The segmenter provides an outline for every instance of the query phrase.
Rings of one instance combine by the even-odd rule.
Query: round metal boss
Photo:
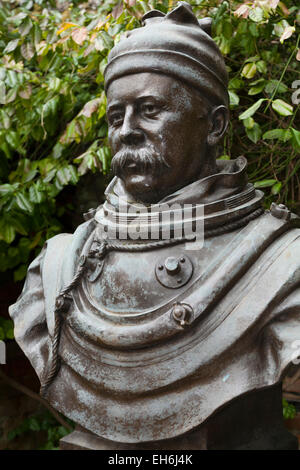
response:
[[[165,287],[174,289],[179,288],[186,284],[192,276],[193,272],[193,266],[191,261],[188,256],[184,254],[185,255],[171,256],[173,257],[162,258],[156,263],[155,272],[157,280]]]

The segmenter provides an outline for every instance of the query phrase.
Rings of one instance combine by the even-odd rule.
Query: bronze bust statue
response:
[[[217,160],[216,149],[226,130],[228,122],[227,73],[222,55],[210,35],[210,19],[197,20],[187,3],[181,3],[167,15],[153,9],[144,16],[142,27],[129,32],[111,51],[105,74],[110,145],[113,153],[112,168],[115,176],[106,191],[106,203],[85,215],[87,220],[72,234],[62,234],[50,239],[30,267],[22,294],[9,311],[15,323],[15,336],[40,378],[42,395],[56,408],[98,439],[98,449],[150,449],[295,448],[295,441],[284,429],[282,422],[281,383],[285,374],[293,372],[293,342],[300,338],[300,240],[299,219],[284,206],[273,204],[269,212],[262,209],[263,194],[247,182],[246,159]]]

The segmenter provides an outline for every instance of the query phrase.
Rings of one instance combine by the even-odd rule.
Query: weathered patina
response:
[[[105,74],[110,144],[114,155],[112,165],[115,176],[106,191],[106,203],[86,214],[86,221],[72,234],[62,234],[50,239],[29,268],[22,295],[9,310],[15,324],[16,339],[32,363],[41,381],[41,393],[54,407],[99,438],[96,448],[221,448],[263,448],[260,436],[273,435],[263,444],[268,448],[287,448],[297,445],[285,435],[282,427],[280,386],[284,376],[293,371],[294,343],[300,339],[300,220],[285,207],[273,205],[269,212],[262,209],[263,194],[247,182],[246,160],[243,156],[231,161],[217,160],[216,149],[226,130],[228,122],[227,74],[222,55],[209,34],[209,19],[198,21],[187,4],[182,3],[168,14],[152,11],[145,15],[142,27],[130,32],[111,52]],[[219,428],[224,425],[229,426],[222,438]],[[265,400],[274,406],[272,414]],[[254,408],[260,409],[255,418]]]

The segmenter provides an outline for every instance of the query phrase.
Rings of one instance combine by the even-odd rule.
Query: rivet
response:
[[[163,270],[163,265],[159,265],[158,268],[159,270]]]
[[[185,262],[185,258],[183,256],[181,259],[180,257],[180,262],[183,263]]]
[[[191,306],[187,304],[183,304],[179,302],[174,304],[172,309],[171,314],[173,318],[179,325],[183,327],[188,325],[192,321],[193,315],[193,310]]]
[[[286,221],[290,220],[291,216],[291,212],[290,211],[285,205],[281,204],[277,205],[277,204],[273,202],[271,205],[270,209],[271,215],[279,219],[288,220]]]

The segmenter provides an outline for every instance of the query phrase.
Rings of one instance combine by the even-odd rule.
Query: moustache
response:
[[[170,168],[168,164],[158,151],[153,148],[149,147],[137,149],[123,149],[116,153],[113,158],[111,163],[111,167],[114,174],[119,177],[124,174],[130,172],[130,167],[134,166],[134,170],[143,173],[150,172],[158,172],[166,168]]]

